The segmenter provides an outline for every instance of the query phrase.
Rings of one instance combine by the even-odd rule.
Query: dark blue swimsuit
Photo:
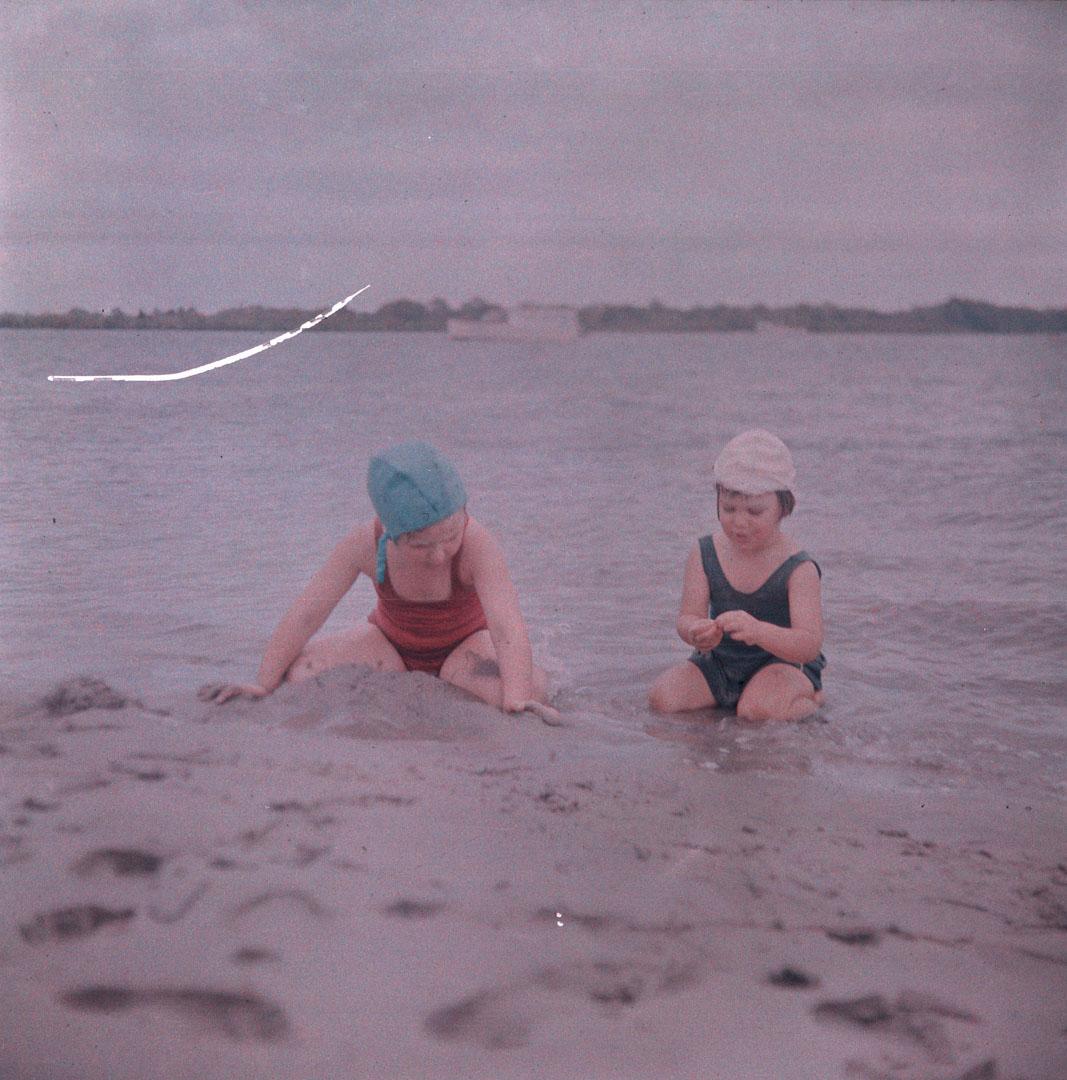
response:
[[[723,571],[711,536],[704,536],[698,541],[710,593],[709,619],[729,610],[744,610],[758,620],[784,627],[790,627],[788,581],[793,571],[804,562],[812,562],[821,576],[821,570],[809,554],[802,551],[787,558],[758,589],[750,593],[740,592],[730,585]],[[709,652],[694,652],[689,659],[703,674],[718,706],[734,709],[747,683],[757,671],[772,663],[789,663],[757,646],[750,646],[724,635],[720,643]],[[821,689],[821,674],[826,662],[821,652],[815,660],[805,664],[789,664],[802,670],[817,691]]]

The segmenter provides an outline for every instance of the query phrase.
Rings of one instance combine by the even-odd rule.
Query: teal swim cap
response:
[[[368,466],[368,490],[372,503],[383,526],[383,534],[378,544],[376,574],[378,583],[384,583],[386,564],[386,541],[433,525],[463,508],[467,501],[466,491],[455,467],[429,444],[421,441],[412,441],[397,445],[374,456]]]

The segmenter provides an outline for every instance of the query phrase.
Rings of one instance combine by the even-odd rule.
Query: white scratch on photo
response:
[[[83,382],[100,380],[142,382],[153,382],[172,381],[191,377],[241,360],[263,351],[292,338],[313,327],[338,312],[370,286],[367,285],[333,305],[329,310],[319,313],[296,329],[282,334],[266,342],[241,352],[203,365],[178,372],[159,374],[115,374],[93,375],[48,375],[48,381],[66,381]]]

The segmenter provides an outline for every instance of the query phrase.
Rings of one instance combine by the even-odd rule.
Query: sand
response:
[[[1067,1075],[1067,861],[1062,805],[972,795],[835,787],[809,776],[714,772],[641,732],[606,735],[572,719],[563,729],[503,715],[426,676],[379,675],[349,667],[258,701],[214,707],[187,696],[140,702],[91,683],[69,682],[45,702],[5,704],[0,727],[0,1076],[7,1080],[185,1080],[348,1077],[749,1078],[900,1080],[1046,1080]]]

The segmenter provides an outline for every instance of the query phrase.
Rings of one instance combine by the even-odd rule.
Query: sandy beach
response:
[[[348,667],[258,701],[210,707],[188,694],[157,701],[126,701],[121,688],[70,680],[39,703],[6,703],[0,733],[0,892],[5,923],[0,938],[0,1075],[7,1080],[162,1080],[289,1077],[830,1078],[953,1080],[1053,1080],[1067,1064],[1067,867],[1061,806],[960,796],[836,789],[804,776],[715,771],[645,733],[620,732],[606,763],[603,734],[504,716],[429,677],[378,675]]]

